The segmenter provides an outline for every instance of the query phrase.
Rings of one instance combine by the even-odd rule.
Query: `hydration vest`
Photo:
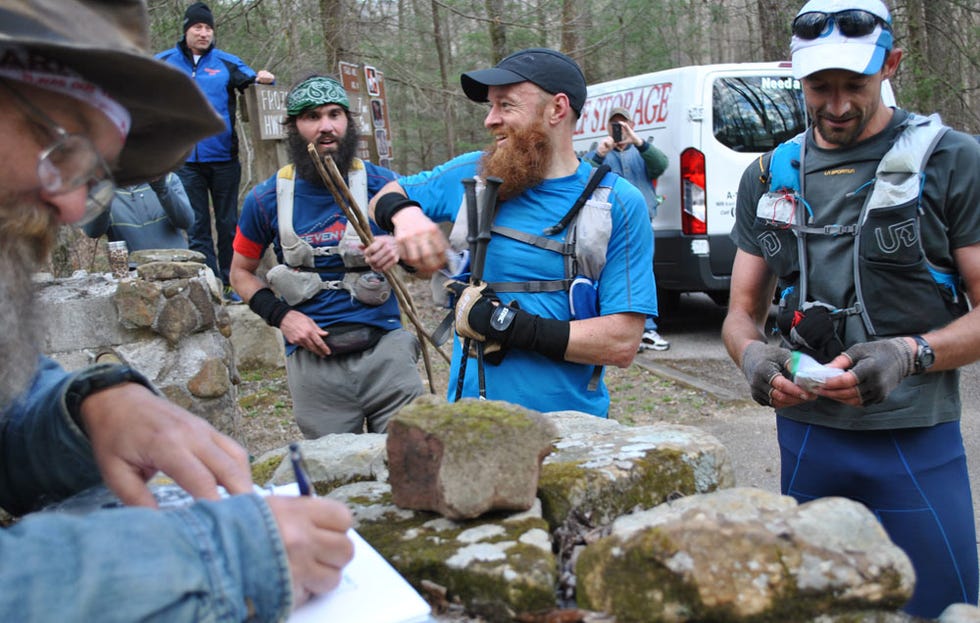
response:
[[[925,165],[939,141],[949,128],[943,125],[937,115],[926,117],[910,114],[901,133],[879,163],[874,178],[867,183],[872,188],[863,205],[857,222],[816,227],[810,225],[813,215],[805,194],[805,132],[777,147],[772,154],[769,169],[769,191],[758,200],[755,220],[766,263],[779,278],[779,319],[806,311],[814,306],[824,306],[837,322],[848,316],[858,316],[868,337],[876,337],[924,333],[967,312],[959,274],[933,265],[926,256],[920,236],[920,217]],[[807,239],[811,236],[851,236],[853,240],[853,276],[855,293],[847,308],[836,308],[819,301],[810,301]],[[789,337],[781,320],[784,337]]]
[[[491,234],[503,236],[561,255],[564,260],[564,275],[562,279],[549,280],[510,282],[487,282],[495,292],[515,292],[536,293],[569,291],[577,279],[585,278],[593,282],[598,279],[606,263],[606,252],[612,229],[612,207],[608,200],[612,185],[601,185],[602,179],[609,170],[607,164],[593,170],[582,196],[560,222],[544,230],[540,236],[507,227],[491,225]],[[467,248],[468,217],[464,199],[449,235],[450,246],[457,252]],[[478,201],[485,187],[482,179],[477,178],[476,192]],[[564,241],[547,238],[568,228]]]
[[[312,298],[323,289],[346,289],[356,300],[369,305],[380,305],[390,297],[390,285],[383,275],[370,271],[360,247],[362,243],[352,223],[348,222],[344,233],[338,245],[314,247],[296,234],[293,224],[295,173],[293,165],[287,165],[277,172],[276,183],[278,230],[284,262],[270,269],[267,274],[267,279],[271,287],[292,306]],[[355,157],[348,173],[348,182],[352,196],[367,221],[366,207],[368,203],[367,174],[363,162]],[[322,280],[314,258],[339,254],[344,264],[344,271],[329,269],[330,273],[344,272],[341,280]]]
[[[577,201],[559,222],[545,229],[541,235],[530,234],[513,228],[491,225],[491,235],[501,235],[561,255],[564,260],[564,275],[562,279],[512,282],[486,282],[496,292],[513,292],[538,293],[567,291],[572,319],[581,319],[599,316],[597,282],[606,262],[606,252],[612,229],[612,207],[608,199],[612,186],[600,184],[610,169],[606,164],[592,170],[585,188]],[[464,197],[449,235],[450,245],[457,253],[467,248],[468,214]],[[596,366],[588,384],[589,391],[596,391],[603,366]],[[477,206],[485,187],[484,180],[476,177]],[[433,283],[433,298],[438,303],[446,290]],[[564,242],[546,237],[567,230]]]

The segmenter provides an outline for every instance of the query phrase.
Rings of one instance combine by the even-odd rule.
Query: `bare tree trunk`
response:
[[[506,30],[503,24],[503,10],[504,12],[503,0],[485,0],[485,5],[489,21],[488,27],[490,40],[492,59],[494,65],[507,55]]]
[[[333,71],[337,71],[338,62],[344,58],[347,52],[344,39],[345,25],[343,18],[344,13],[343,0],[319,0],[320,16],[322,30],[325,65]]]
[[[572,57],[582,66],[584,62],[583,55],[581,51],[582,34],[580,28],[580,23],[578,17],[578,11],[581,10],[581,3],[574,0],[562,0],[562,7],[560,31],[560,47],[562,51]]]
[[[548,24],[547,20],[548,14],[548,9],[545,5],[548,0],[536,0],[536,11],[538,34],[538,47],[548,47]]]
[[[442,21],[437,0],[431,0],[434,39],[437,53],[445,114],[446,141],[448,145],[449,157],[456,156],[455,148],[456,138],[451,91],[449,84],[448,55],[448,45],[442,31]]]
[[[756,0],[757,9],[761,35],[758,39],[761,46],[762,60],[781,60],[789,58],[789,45],[791,37],[791,25],[794,12],[793,5],[788,6],[784,0]]]

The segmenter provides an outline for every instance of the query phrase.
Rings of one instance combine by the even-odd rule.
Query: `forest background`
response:
[[[279,85],[288,86],[306,69],[337,73],[337,61],[370,64],[383,72],[393,133],[394,168],[403,174],[427,169],[455,155],[486,146],[489,137],[481,122],[487,109],[466,99],[458,85],[461,72],[491,66],[509,53],[525,47],[552,47],[579,60],[589,84],[679,66],[710,63],[788,60],[791,21],[803,0],[211,0],[218,46],[237,55],[255,69],[264,68],[276,73]],[[947,124],[974,134],[980,134],[980,5],[974,0],[886,0],[892,11],[897,44],[906,54],[894,85],[901,107],[923,113],[939,112]],[[181,34],[181,19],[189,0],[149,0],[154,50],[172,47]]]
[[[458,85],[461,72],[489,67],[513,51],[527,47],[552,47],[571,55],[582,65],[588,84],[679,66],[711,63],[787,60],[791,20],[804,1],[800,0],[208,0],[215,15],[216,46],[239,56],[254,69],[268,69],[277,75],[277,84],[286,87],[310,71],[337,73],[338,61],[371,65],[383,73],[392,134],[393,168],[404,175],[427,169],[458,154],[487,146],[490,138],[482,123],[487,109],[466,99]],[[892,11],[897,45],[904,50],[903,63],[893,84],[900,107],[922,113],[939,112],[947,125],[980,135],[980,5],[974,0],[886,0]],[[149,0],[152,51],[171,48],[182,35],[181,20],[190,0]],[[101,254],[96,247],[65,231],[50,268],[57,275],[80,268],[91,270]],[[249,132],[240,131],[243,165],[242,192],[261,181],[252,164]]]

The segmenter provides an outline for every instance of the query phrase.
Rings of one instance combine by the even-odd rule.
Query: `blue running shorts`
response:
[[[820,497],[841,496],[861,502],[875,514],[894,543],[903,549],[912,561],[916,575],[915,593],[905,607],[906,612],[918,617],[937,618],[948,605],[955,603],[977,604],[979,583],[976,532],[970,484],[959,421],[944,423],[932,427],[865,431],[851,431],[804,424],[777,415],[777,433],[781,455],[781,490],[801,503]]]

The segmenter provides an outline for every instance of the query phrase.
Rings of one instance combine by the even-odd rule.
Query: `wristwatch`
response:
[[[916,342],[918,346],[914,361],[914,370],[913,374],[917,375],[925,372],[934,364],[935,358],[934,352],[926,340],[920,335],[911,336]]]
[[[84,430],[80,415],[81,404],[85,398],[94,393],[103,389],[130,382],[135,382],[141,384],[156,393],[155,389],[150,382],[144,375],[127,365],[112,363],[104,363],[91,366],[83,370],[75,376],[66,389],[65,402],[68,412],[77,425]]]

